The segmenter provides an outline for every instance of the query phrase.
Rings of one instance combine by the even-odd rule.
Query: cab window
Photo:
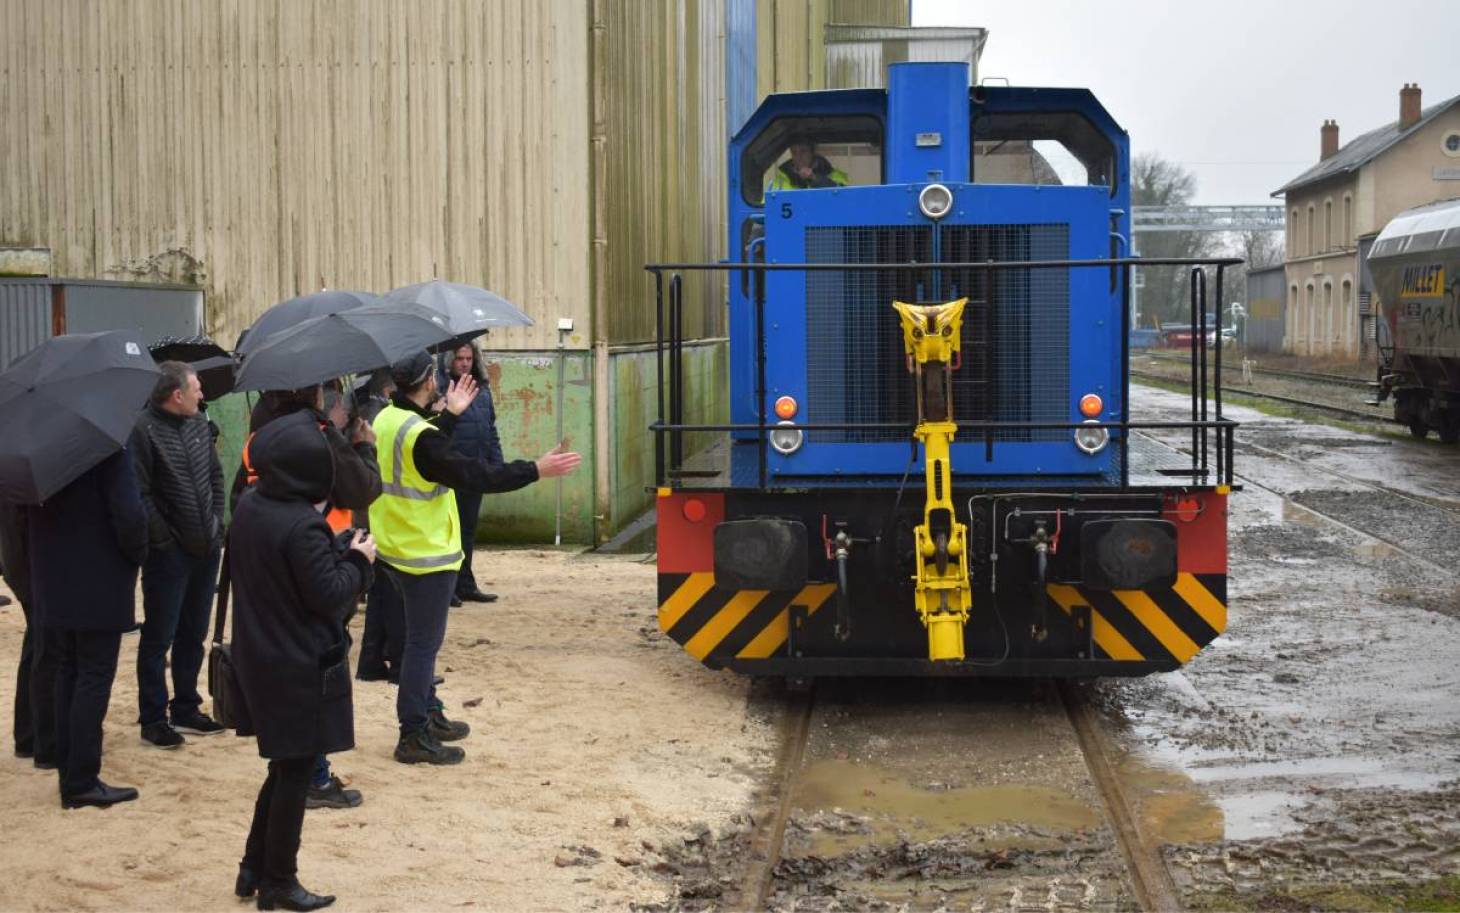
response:
[[[745,149],[741,164],[741,181],[744,200],[751,205],[762,205],[765,190],[810,189],[839,186],[877,184],[882,183],[882,126],[877,118],[865,116],[797,117],[776,119]]]
[[[1104,186],[1114,190],[1115,154],[1113,144],[1092,124],[1081,115],[1070,112],[1000,112],[979,114],[973,121],[971,174],[973,183],[1068,186]]]

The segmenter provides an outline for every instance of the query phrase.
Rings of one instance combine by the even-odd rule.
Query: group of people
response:
[[[266,909],[316,910],[334,899],[304,890],[295,873],[305,808],[358,806],[363,798],[332,773],[327,756],[354,747],[348,624],[364,598],[366,617],[356,678],[396,683],[399,733],[394,758],[402,763],[457,764],[468,725],[448,718],[437,692],[436,662],[452,605],[497,598],[476,585],[470,561],[482,494],[509,491],[575,470],[582,458],[558,446],[536,461],[504,461],[479,354],[471,343],[457,348],[443,366],[423,350],[376,374],[354,399],[341,383],[264,394],[253,411],[241,465],[227,494],[216,445],[217,429],[205,418],[200,380],[188,364],[167,362],[127,445],[37,507],[0,504],[0,568],[27,617],[16,695],[15,752],[41,769],[57,769],[62,807],[108,806],[138,798],[138,790],[101,781],[102,731],[124,633],[137,629],[134,594],[140,570],[144,600],[137,665],[139,734],[144,745],[171,750],[226,729],[204,710],[198,687],[215,599],[233,604],[230,660],[239,696],[230,723],[240,735],[253,735],[269,769],[258,796],[234,892]],[[232,502],[232,522],[225,529],[225,503]]]

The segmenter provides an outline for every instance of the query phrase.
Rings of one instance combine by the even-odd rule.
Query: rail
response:
[[[1121,336],[1122,394],[1119,420],[1101,422],[959,422],[958,431],[982,438],[986,453],[991,460],[997,434],[1007,431],[1106,428],[1120,448],[1120,488],[1130,487],[1130,432],[1144,430],[1189,430],[1191,434],[1191,477],[1207,484],[1232,484],[1235,423],[1222,414],[1222,308],[1214,308],[1213,344],[1208,347],[1207,270],[1212,271],[1215,300],[1221,302],[1225,269],[1243,262],[1238,258],[1126,258],[1008,261],[869,263],[659,263],[644,266],[655,277],[657,417],[649,427],[655,438],[655,485],[663,486],[684,469],[684,434],[699,432],[755,433],[758,449],[757,491],[771,490],[768,462],[769,434],[779,427],[768,420],[766,397],[766,274],[773,272],[902,272],[940,275],[947,270],[968,270],[983,275],[991,315],[997,306],[992,279],[996,273],[1014,270],[1073,269],[1098,268],[1119,271],[1121,296]],[[756,423],[685,423],[683,274],[694,272],[743,272],[752,281],[754,315]],[[1190,420],[1180,422],[1132,422],[1129,393],[1131,268],[1140,266],[1185,266],[1191,268],[1191,325],[1197,329],[1191,338]],[[799,431],[906,431],[912,439],[913,423],[840,422],[797,424]],[[1213,372],[1207,371],[1209,347]]]

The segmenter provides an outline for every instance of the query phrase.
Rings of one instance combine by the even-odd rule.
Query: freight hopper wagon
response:
[[[888,88],[770,95],[729,145],[729,260],[719,264],[650,264],[659,292],[659,417],[652,427],[656,442],[659,627],[691,656],[713,668],[799,679],[831,675],[1138,675],[1177,668],[1223,632],[1226,622],[1227,519],[1233,424],[1221,416],[1219,347],[1207,353],[1205,331],[1193,335],[1192,389],[1162,421],[1133,420],[1128,386],[1129,206],[1128,137],[1088,91],[969,86],[966,64],[908,63],[891,67]],[[728,293],[729,354],[727,423],[686,422],[684,319],[688,287]],[[1219,302],[1225,261],[1159,261],[1191,267],[1192,325],[1205,320],[1209,282]]]
[[[1379,346],[1379,401],[1393,396],[1396,421],[1407,426],[1415,437],[1424,438],[1432,429],[1444,443],[1460,443],[1460,200],[1450,200],[1402,212],[1387,224],[1375,240],[1367,261],[1380,297],[1382,338],[1387,335],[1389,344]]]

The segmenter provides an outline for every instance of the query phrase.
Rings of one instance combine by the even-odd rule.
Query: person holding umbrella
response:
[[[454,453],[451,444],[458,417],[470,407],[479,389],[470,375],[452,382],[446,391],[444,410],[437,416],[429,410],[439,388],[432,355],[423,350],[397,361],[391,368],[397,391],[373,422],[380,449],[383,494],[370,507],[370,528],[377,541],[379,560],[401,593],[405,607],[406,635],[397,701],[400,737],[393,757],[403,763],[456,764],[465,757],[461,748],[441,744],[468,736],[469,725],[447,719],[433,685],[436,658],[444,639],[448,612],[463,558],[454,489],[494,492],[514,491],[540,479],[566,475],[578,466],[582,457],[556,447],[538,460],[495,464]]]
[[[217,581],[223,535],[224,497],[222,471],[210,427],[198,410],[203,398],[199,375],[186,363],[167,361],[158,366],[160,374],[146,410],[138,417],[130,443],[150,529],[150,549],[142,577],[144,620],[137,658],[140,736],[146,745],[172,750],[186,743],[179,730],[197,735],[213,735],[224,729],[201,709],[202,699],[197,689]],[[173,694],[169,705],[166,668],[170,650]]]
[[[138,798],[136,789],[110,786],[100,780],[102,722],[107,710],[118,659],[121,633],[135,626],[133,592],[147,546],[147,521],[129,453],[122,449],[140,405],[160,374],[135,331],[111,331],[51,338],[0,373],[0,499],[25,506],[23,543],[30,555],[22,560],[13,552],[14,524],[6,530],[7,560],[28,562],[33,624],[45,627],[47,643],[56,643],[58,670],[55,686],[56,754],[62,807],[105,806]]]
[[[55,708],[57,760],[62,807],[105,806],[137,799],[136,788],[111,786],[100,780],[102,729],[117,668],[122,634],[136,627],[134,598],[137,576],[148,550],[148,523],[130,454],[124,449],[108,457],[39,506],[27,510],[35,617],[47,631],[46,648],[56,650]]]

